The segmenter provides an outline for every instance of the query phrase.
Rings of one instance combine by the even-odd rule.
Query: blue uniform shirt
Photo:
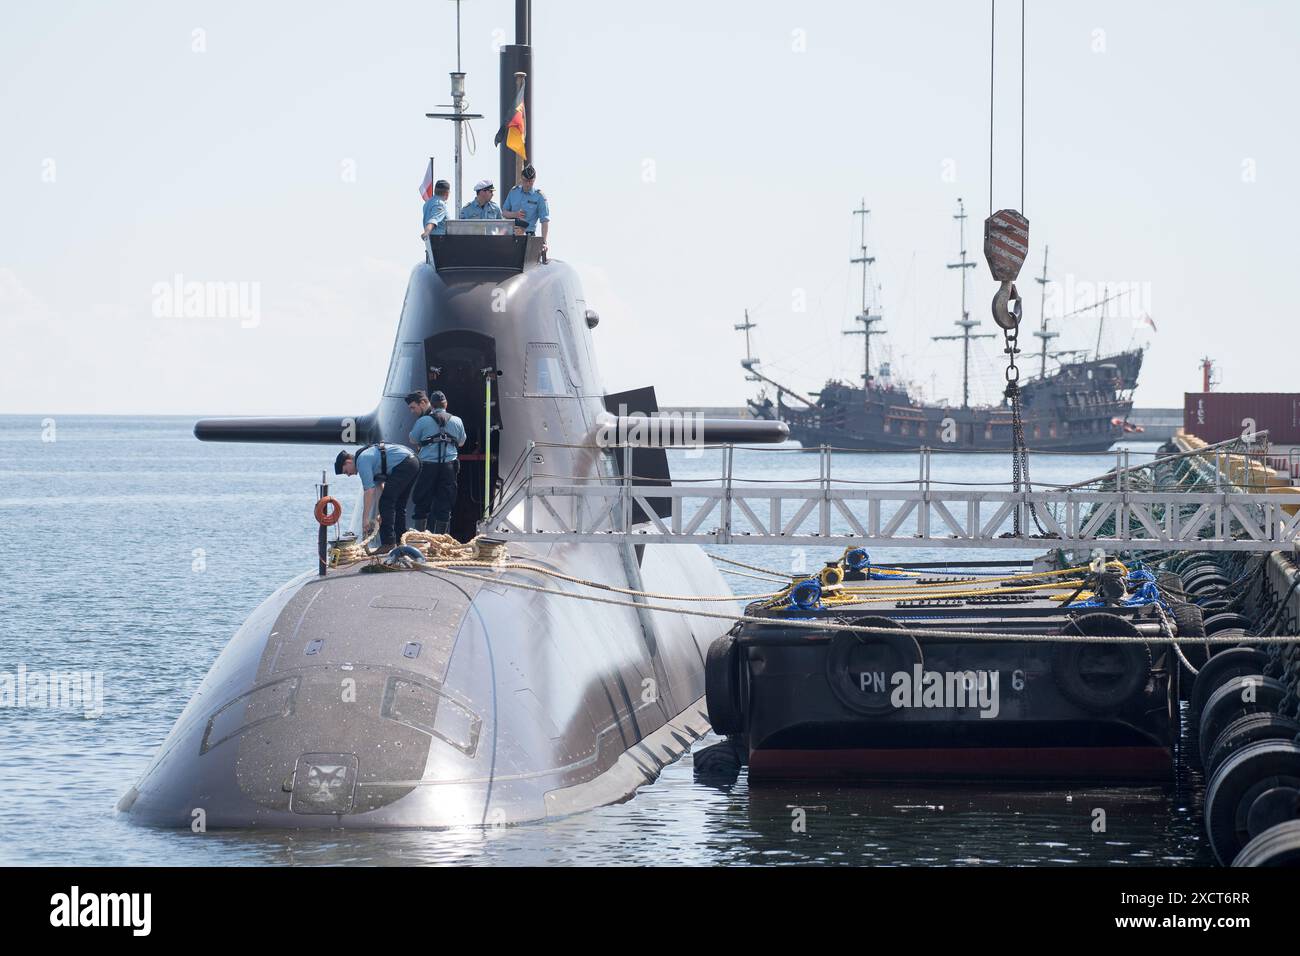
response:
[[[428,226],[431,222],[433,226],[429,233],[439,235],[445,234],[445,221],[447,217],[447,209],[446,202],[436,195],[424,203],[422,217],[422,226]]]
[[[548,203],[543,193],[535,188],[529,191],[524,191],[521,186],[517,185],[510,190],[505,200],[503,207],[505,211],[523,211],[526,215],[526,231],[530,234],[534,234],[538,222],[548,222],[550,217]]]
[[[376,483],[375,475],[381,466],[381,455],[379,446],[375,445],[365,449],[355,457],[356,468],[364,489],[371,489]],[[386,450],[386,457],[389,473],[400,463],[411,456],[410,450],[399,444],[383,443]]]
[[[460,219],[502,219],[501,210],[497,203],[491,200],[484,206],[480,206],[476,199],[463,206],[460,215]]]
[[[446,426],[440,426],[437,420],[430,414],[424,414],[418,418],[409,436],[412,443],[419,448],[418,456],[422,462],[449,462],[456,461],[458,457],[457,447],[466,441],[466,434],[462,420],[456,416],[449,416]],[[421,441],[438,435],[443,432],[452,439],[451,442],[438,440],[422,446]]]

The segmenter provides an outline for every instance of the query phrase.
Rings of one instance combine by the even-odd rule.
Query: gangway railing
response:
[[[1300,545],[1300,488],[1259,493],[1227,487],[1186,490],[1143,487],[1122,462],[1088,487],[1067,486],[1012,490],[984,487],[946,487],[931,477],[931,450],[921,448],[917,480],[877,488],[831,476],[831,450],[819,450],[819,479],[802,483],[756,485],[734,474],[734,447],[724,445],[722,476],[705,482],[664,485],[638,479],[628,465],[620,478],[570,478],[533,474],[531,445],[522,474],[481,525],[481,532],[509,541],[677,543],[710,544],[876,546],[893,548],[1090,549],[1120,550],[1291,551]]]

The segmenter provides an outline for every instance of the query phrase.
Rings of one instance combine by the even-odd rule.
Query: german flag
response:
[[[526,129],[525,104],[526,79],[519,87],[513,113],[508,122],[499,130],[494,139],[494,145],[499,146],[504,138],[507,147],[525,160],[527,159],[525,148]]]

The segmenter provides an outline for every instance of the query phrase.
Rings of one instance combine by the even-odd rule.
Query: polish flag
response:
[[[430,157],[426,171],[420,190],[420,194],[423,200],[428,201],[433,197],[434,187],[434,176],[433,159]]]

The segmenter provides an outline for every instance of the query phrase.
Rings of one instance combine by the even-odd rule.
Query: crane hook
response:
[[[1022,312],[1022,302],[1014,284],[1028,251],[1029,222],[1018,210],[1003,209],[989,216],[985,222],[984,253],[994,279],[1001,284],[992,302],[993,317],[998,326],[1009,331],[1018,327]]]
[[[1013,330],[1019,326],[1022,314],[1022,300],[1013,281],[1008,280],[1002,282],[992,301],[992,312],[995,323],[1004,330]]]

